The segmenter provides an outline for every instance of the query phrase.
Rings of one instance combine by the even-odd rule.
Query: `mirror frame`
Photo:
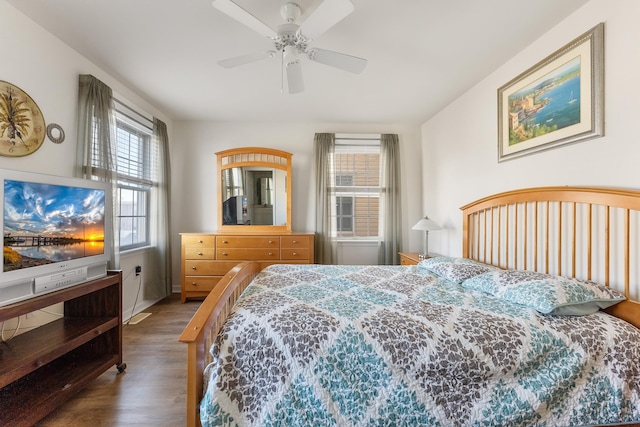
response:
[[[221,151],[216,153],[217,158],[219,187],[218,188],[218,229],[221,231],[237,233],[249,233],[284,232],[291,233],[291,223],[292,165],[291,167],[292,153],[274,149],[258,147],[242,147]],[[284,170],[286,173],[286,225],[223,225],[222,198],[222,194],[224,193],[222,175],[224,170],[235,167],[255,167],[260,166],[270,168]]]

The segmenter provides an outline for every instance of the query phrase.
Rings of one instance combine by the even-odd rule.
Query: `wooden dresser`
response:
[[[188,298],[199,298],[206,297],[219,281],[229,270],[242,261],[259,261],[263,268],[268,265],[280,263],[294,263],[309,264],[314,263],[314,234],[305,233],[267,234],[244,234],[222,233],[207,234],[201,233],[181,233],[181,262],[182,270],[181,301],[185,302]]]

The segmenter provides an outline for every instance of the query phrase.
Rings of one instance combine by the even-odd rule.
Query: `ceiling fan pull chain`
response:
[[[284,92],[284,55],[285,54],[281,53],[281,91],[280,91],[282,95]]]

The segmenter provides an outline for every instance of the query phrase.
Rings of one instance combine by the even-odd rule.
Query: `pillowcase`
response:
[[[468,279],[486,272],[501,270],[498,268],[469,259],[456,257],[450,257],[440,256],[426,259],[418,263],[418,267],[428,271],[446,279],[459,284]]]
[[[543,314],[562,315],[582,315],[594,313],[626,299],[622,293],[594,282],[521,270],[501,270],[483,274],[466,280],[461,285],[465,288],[484,292],[505,300],[530,307]]]

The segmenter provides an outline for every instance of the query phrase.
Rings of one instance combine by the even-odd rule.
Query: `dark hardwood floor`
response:
[[[123,359],[128,368],[119,375],[115,366],[94,381],[62,406],[42,420],[36,425],[41,427],[84,426],[98,427],[127,426],[184,426],[186,421],[185,411],[186,385],[186,345],[177,341],[178,337],[199,306],[200,301],[189,301],[184,304],[180,303],[179,294],[173,294],[143,312],[153,313],[138,324],[124,324],[123,329]]]

